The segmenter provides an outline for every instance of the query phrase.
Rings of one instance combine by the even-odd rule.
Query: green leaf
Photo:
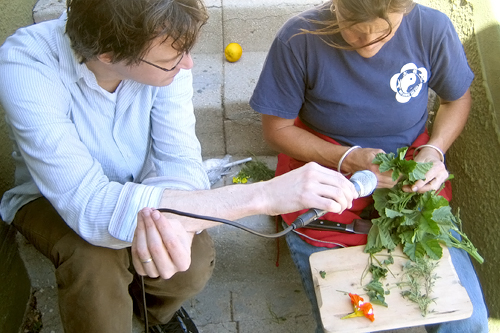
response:
[[[389,250],[393,250],[396,246],[391,236],[390,230],[387,228],[379,228],[379,236],[380,242],[382,247],[387,249]]]
[[[397,149],[397,155],[398,153],[399,160],[405,160],[406,153],[408,149],[408,147],[402,147]]]
[[[392,153],[386,154],[382,153],[378,153],[375,157],[372,163],[380,165],[379,166],[379,170],[382,172],[388,171],[392,169],[395,165],[395,163],[394,158],[396,156]],[[386,171],[381,171],[384,170]]]
[[[432,212],[436,209],[443,207],[449,206],[449,202],[443,197],[435,194],[435,191],[428,191],[423,194],[419,202],[420,205],[422,210],[424,210],[428,212]]]
[[[439,235],[441,229],[437,223],[427,216],[426,215],[428,214],[422,214],[419,219],[417,224],[416,233],[421,234],[426,234]]]
[[[394,218],[404,216],[403,214],[397,211],[387,208],[385,210],[385,215],[389,218]]]
[[[383,248],[380,241],[379,232],[379,226],[374,223],[370,229],[370,230],[367,237],[367,244],[365,245],[364,252],[367,253],[375,253],[380,252]]]
[[[414,226],[419,220],[421,216],[422,215],[420,211],[410,211],[412,212],[408,213],[405,214],[401,224],[405,226]]]
[[[389,265],[394,263],[394,258],[391,254],[388,258],[383,261],[382,262],[383,265]]]
[[[388,304],[386,303],[384,295],[379,294],[373,291],[370,291],[366,293],[369,297],[369,299],[370,303],[383,306],[388,307]]]
[[[425,179],[425,176],[428,171],[432,168],[433,163],[432,162],[428,162],[426,163],[415,163],[415,165],[412,171],[408,172],[408,176],[409,180],[413,183],[418,180]]]
[[[432,215],[432,219],[438,223],[447,225],[451,227],[454,219],[454,217],[451,211],[451,207],[449,206],[443,206],[433,210]]]
[[[401,173],[406,174],[404,175],[409,176],[409,174],[413,172],[416,167],[418,163],[413,160],[402,160],[398,162],[398,166]]]
[[[411,184],[418,180],[425,179],[425,175],[432,167],[432,163],[420,163],[413,160],[406,160],[407,147],[398,148],[397,154],[391,153],[387,154],[381,153],[374,158],[373,163],[378,164],[380,172],[392,171],[392,178],[399,181],[392,189],[378,189],[373,193],[374,206],[380,217],[372,220],[373,226],[369,234],[365,252],[375,253],[385,248],[391,250],[395,248],[398,244],[402,244],[404,253],[408,255],[412,260],[425,257],[434,258],[440,258],[442,254],[441,244],[452,246],[465,250],[479,262],[483,261],[477,250],[461,230],[459,217],[454,216],[447,200],[432,190],[425,193],[404,192],[402,189],[403,185]],[[449,230],[453,230],[461,234],[461,239],[454,238]]]
[[[423,258],[425,254],[425,251],[421,245],[417,243],[406,243],[404,246],[403,251],[412,261],[416,261],[417,258]]]
[[[385,292],[382,283],[378,281],[374,280],[372,280],[369,284],[365,285],[364,288],[367,292],[367,296],[368,295],[370,299],[370,303],[380,305],[387,307],[388,306],[386,302],[385,301]]]
[[[399,233],[399,237],[401,241],[401,243],[405,244],[406,243],[411,243],[414,235],[414,230],[412,229],[406,229],[406,230]]]
[[[373,291],[379,294],[384,294],[384,290],[383,286],[381,282],[372,280],[370,283],[364,286],[364,289],[368,291]]]
[[[425,251],[426,253],[431,259],[438,260],[442,257],[443,253],[442,247],[441,246],[438,240],[434,238],[427,238],[422,240],[421,240],[420,244]]]
[[[374,208],[379,212],[383,212],[388,205],[388,195],[391,191],[391,189],[383,188],[381,189],[376,189],[373,194],[374,204]]]
[[[387,276],[388,270],[385,268],[371,264],[369,269],[372,274],[373,280],[374,280],[378,281],[379,279],[384,278]],[[380,287],[382,287],[381,285]]]

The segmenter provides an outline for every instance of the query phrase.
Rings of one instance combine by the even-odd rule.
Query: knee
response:
[[[425,328],[428,333],[453,333],[457,332],[478,333],[488,333],[488,317],[487,310],[486,306],[479,306],[474,308],[472,316],[466,319],[442,323],[440,324],[427,325]]]
[[[95,246],[88,243],[82,240],[75,246],[57,251],[56,277],[59,284],[79,283],[90,284],[94,281],[98,284],[103,285],[109,283],[116,286],[122,280],[124,285],[128,285],[132,280],[132,275],[129,271],[130,262],[128,253],[126,249],[113,249]]]
[[[212,239],[210,237],[205,231],[199,235],[197,235],[193,241],[191,263],[189,269],[183,272],[178,272],[168,280],[164,280],[166,283],[176,285],[177,293],[181,294],[186,297],[191,297],[201,292],[212,275],[215,264],[215,251]]]

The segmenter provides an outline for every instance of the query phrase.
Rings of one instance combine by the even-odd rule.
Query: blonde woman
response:
[[[272,45],[250,103],[254,110],[262,114],[264,136],[269,145],[280,152],[277,173],[282,174],[312,161],[347,174],[366,169],[373,171],[378,178],[378,187],[390,188],[395,184],[389,172],[381,173],[372,161],[376,154],[382,152],[396,152],[398,148],[408,146],[410,157],[415,152],[415,160],[422,162],[433,162],[433,167],[426,175],[426,179],[407,187],[407,191],[424,192],[439,188],[449,176],[443,156],[465,126],[471,105],[469,88],[474,76],[468,65],[462,45],[450,20],[443,13],[415,3],[411,0],[333,0],[290,19],[279,31]],[[301,273],[318,322],[318,331],[322,330],[309,269],[308,255],[324,249],[366,244],[366,235],[303,229],[286,237],[295,262]],[[470,260],[465,252],[451,249],[453,261],[460,277],[474,303],[474,313],[470,319],[426,327],[429,332],[487,332],[487,312],[480,285]],[[347,224],[358,218],[370,218],[371,197],[354,200],[352,208],[340,214],[328,213],[323,219]],[[440,98],[441,103],[430,134],[426,129],[428,88],[432,88]],[[290,223],[303,211],[282,215],[284,223]],[[451,200],[451,189],[448,183],[442,195]]]

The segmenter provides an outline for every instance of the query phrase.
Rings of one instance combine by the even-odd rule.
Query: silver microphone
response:
[[[377,185],[377,180],[376,175],[372,172],[368,170],[359,171],[354,173],[349,180],[353,183],[358,193],[359,197],[365,197],[371,195],[375,189]]]
[[[354,173],[349,180],[352,182],[355,187],[359,197],[365,197],[371,195],[375,189],[377,185],[377,180],[376,175],[372,172],[368,170],[362,170]],[[329,211],[312,208],[305,213],[300,215],[292,224],[295,228],[294,229],[303,227],[317,219],[325,214]]]

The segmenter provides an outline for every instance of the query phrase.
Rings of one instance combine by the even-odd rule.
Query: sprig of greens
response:
[[[417,258],[416,262],[408,261],[403,268],[404,277],[406,278],[406,282],[402,282],[397,285],[402,288],[405,287],[407,288],[401,292],[401,295],[411,301],[417,303],[420,309],[422,316],[426,316],[429,312],[429,305],[435,301],[435,299],[431,297],[436,279],[439,278],[433,271],[437,266],[439,262]]]
[[[388,305],[385,300],[385,295],[389,294],[389,292],[385,290],[383,285],[380,280],[386,278],[388,271],[388,269],[381,266],[376,265],[372,263],[369,267],[369,271],[372,275],[372,280],[366,285],[364,285],[364,289],[366,290],[368,295],[370,299],[370,303],[375,304],[381,305],[387,307]]]
[[[235,177],[233,177],[233,183],[247,183],[248,179],[250,179],[254,182],[265,181],[273,178],[275,173],[272,169],[271,169],[263,162],[255,158],[254,159],[246,163]]]
[[[443,256],[441,244],[463,249],[481,264],[484,260],[467,236],[462,232],[459,214],[453,215],[449,202],[435,191],[430,191],[423,193],[405,192],[401,189],[405,185],[412,185],[416,180],[424,179],[427,172],[432,167],[432,163],[421,163],[405,159],[407,147],[399,148],[396,154],[392,153],[388,154],[381,153],[376,156],[373,163],[378,164],[381,172],[392,170],[392,180],[398,180],[397,184],[391,189],[376,189],[373,195],[375,208],[378,212],[380,217],[372,220],[373,225],[369,233],[367,243],[364,251],[373,254],[385,249],[392,251],[397,245],[402,244],[403,252],[413,261],[426,256],[437,261]],[[456,232],[462,239],[455,237],[452,231]]]

